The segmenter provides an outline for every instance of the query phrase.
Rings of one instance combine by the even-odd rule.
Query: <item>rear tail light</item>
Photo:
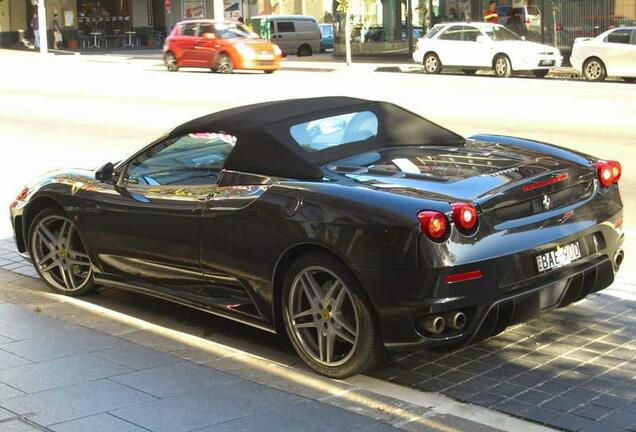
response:
[[[15,201],[24,201],[26,198],[28,194],[29,190],[26,186],[18,195],[15,199]]]
[[[458,228],[462,231],[470,231],[476,226],[477,222],[477,215],[475,207],[473,205],[466,203],[451,203],[453,221]]]
[[[422,232],[430,238],[434,240],[439,240],[443,238],[446,233],[448,225],[447,219],[443,213],[434,211],[422,211],[417,214],[418,221],[419,220]]]
[[[602,187],[608,187],[618,182],[622,174],[622,168],[619,162],[615,161],[599,161],[592,164],[597,169],[598,179]]]

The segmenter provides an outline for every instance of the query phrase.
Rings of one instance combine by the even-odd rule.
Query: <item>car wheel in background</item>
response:
[[[59,209],[49,208],[38,213],[30,226],[28,236],[29,252],[34,266],[38,274],[51,288],[60,293],[72,296],[77,296],[88,293],[95,287],[90,260],[74,222]]]
[[[164,56],[164,63],[168,71],[173,72],[177,72],[179,69],[176,58],[175,57],[171,52],[167,52]]]
[[[622,78],[625,82],[632,83],[636,82],[636,78],[632,77],[622,77]]]
[[[441,62],[439,58],[435,53],[430,52],[425,55],[423,59],[423,63],[424,69],[427,74],[438,74],[442,71],[442,66]]]
[[[544,78],[548,75],[549,71],[550,70],[534,70],[533,73],[534,76],[538,78]]]
[[[274,70],[264,70],[264,73],[267,74],[272,74],[276,71]]]
[[[299,57],[313,56],[313,51],[311,47],[309,45],[303,44],[298,48],[297,55]]]
[[[607,76],[606,70],[605,66],[601,60],[597,58],[591,58],[586,60],[583,66],[583,74],[587,81],[603,81]]]
[[[478,71],[471,69],[462,69],[462,72],[466,75],[473,75]]]
[[[384,359],[385,350],[381,342],[379,332],[372,315],[372,309],[356,279],[347,267],[338,259],[326,254],[313,252],[302,256],[289,267],[285,279],[281,298],[283,321],[288,335],[295,349],[308,366],[321,374],[335,378],[345,378],[372,369],[380,364]]]
[[[218,58],[218,60],[216,68],[216,72],[220,73],[231,74],[234,69],[233,63],[229,55],[225,53],[221,53]]]
[[[510,77],[512,74],[512,67],[509,58],[505,55],[501,54],[494,58],[494,69],[496,76],[506,78]]]

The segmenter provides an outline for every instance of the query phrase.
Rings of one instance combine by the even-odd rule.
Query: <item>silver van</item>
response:
[[[320,46],[321,34],[319,26],[315,18],[310,16],[294,15],[269,15],[265,16],[256,16],[249,19],[248,23],[253,32],[260,35],[264,40],[269,40],[279,46],[284,55],[291,54],[295,54],[298,56],[311,56],[315,52],[320,52]]]

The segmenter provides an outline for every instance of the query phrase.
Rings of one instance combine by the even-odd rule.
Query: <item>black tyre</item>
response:
[[[533,73],[534,76],[538,78],[544,78],[548,75],[549,71],[550,70],[534,70]]]
[[[177,72],[179,69],[176,58],[175,57],[172,52],[167,52],[164,56],[164,63],[168,71],[173,72]]]
[[[475,74],[477,71],[473,69],[462,69],[462,72],[466,75],[475,75]]]
[[[304,44],[299,47],[297,51],[297,56],[299,57],[312,56],[313,52],[312,48],[308,45]]]
[[[509,78],[512,74],[512,67],[509,58],[505,55],[501,54],[496,56],[493,62],[493,68],[496,76],[504,78]]]
[[[276,71],[272,70],[265,70],[264,72],[267,74],[272,74]]]
[[[229,55],[225,53],[220,53],[218,59],[216,68],[216,72],[225,74],[229,74],[233,73],[234,67],[233,63]]]
[[[90,260],[78,231],[73,221],[61,210],[53,208],[43,210],[37,214],[30,226],[28,236],[29,252],[34,266],[38,274],[54,291],[71,296],[78,296],[88,293],[95,288]]]
[[[423,63],[424,69],[427,74],[438,74],[442,71],[442,66],[441,62],[439,58],[435,53],[430,52],[425,55],[423,59]]]
[[[597,82],[606,80],[607,74],[606,69],[604,63],[599,59],[594,57],[588,59],[584,62],[583,69],[583,74],[587,81],[595,81]]]
[[[372,313],[372,309],[359,284],[348,268],[339,260],[326,254],[312,252],[302,256],[293,263],[287,271],[281,296],[281,307],[285,329],[295,349],[308,366],[319,373],[334,378],[345,378],[375,368],[384,361],[386,354]]]

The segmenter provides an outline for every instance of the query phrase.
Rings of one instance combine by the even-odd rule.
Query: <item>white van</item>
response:
[[[258,34],[265,40],[269,40],[279,46],[284,55],[291,54],[295,54],[298,56],[311,56],[315,52],[320,52],[320,46],[321,34],[319,26],[315,18],[310,16],[292,15],[268,15],[266,16],[256,16],[249,19],[248,23],[251,27],[252,31]]]

